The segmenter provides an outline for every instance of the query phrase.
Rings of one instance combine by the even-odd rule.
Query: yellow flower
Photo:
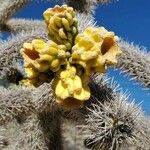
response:
[[[72,107],[82,106],[83,102],[89,99],[90,97],[90,90],[88,86],[83,86],[81,79],[77,74],[76,76],[76,68],[74,66],[70,66],[65,70],[61,71],[56,75],[59,76],[55,79],[53,84],[54,84],[56,98],[56,102],[63,105],[64,106],[69,108]]]
[[[117,44],[117,36],[115,36],[113,32],[108,32],[105,28],[101,27],[97,28],[89,27],[83,32],[83,34],[78,34],[75,40],[75,44],[72,48],[72,54],[70,60],[71,63],[81,65],[84,69],[86,74],[89,75],[93,72],[97,72],[102,73],[106,72],[107,66],[114,65],[117,63],[117,56],[121,54],[121,50],[119,48]]]
[[[21,48],[21,53],[24,59],[24,63],[25,71],[27,75],[28,78],[33,78],[38,76],[39,72],[45,72],[49,69],[55,72],[55,71],[59,70],[60,66],[66,63],[66,59],[69,55],[69,53],[65,51],[67,49],[65,45],[57,45],[55,42],[51,41],[45,42],[42,40],[33,40],[32,43],[24,43],[22,50]]]
[[[54,8],[50,8],[46,10],[43,14],[45,21],[48,27],[49,33],[50,38],[54,41],[59,44],[63,44],[66,45],[67,49],[70,50],[72,46],[73,42],[74,39],[77,33],[77,19],[75,17],[75,12],[74,12],[72,7],[68,7],[67,5],[58,6],[57,4]]]
[[[117,63],[117,56],[121,54],[122,53],[117,43],[119,38],[116,36],[115,36],[114,32],[110,32],[108,31],[103,27],[96,28],[88,27],[85,31],[84,33],[86,37],[87,36],[88,36],[92,38],[96,43],[97,44],[100,46],[100,52],[102,53],[100,53],[103,58],[106,62],[106,65],[113,65]]]

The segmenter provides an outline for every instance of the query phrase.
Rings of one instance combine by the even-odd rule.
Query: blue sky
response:
[[[104,26],[109,30],[114,31],[116,34],[124,39],[139,45],[147,47],[147,49],[150,49],[150,36],[149,38],[150,32],[150,1],[146,0],[120,0],[120,1],[107,5],[99,6],[95,14],[95,21],[96,19],[98,25],[100,26]],[[142,90],[140,86],[135,84],[137,83],[132,81],[131,80],[130,82],[128,77],[123,77],[123,75],[119,75],[119,71],[113,71],[113,69],[109,69],[108,74],[108,76],[113,76],[115,80],[119,82],[124,91],[129,90],[132,94],[131,93],[132,98],[135,98],[137,103],[143,101],[142,106],[146,114],[150,115],[150,95],[147,94],[147,91]],[[32,2],[33,3],[29,5],[17,13],[15,17],[19,18],[23,18],[42,19],[42,15],[43,11],[47,9],[47,8],[55,5],[57,3],[51,2],[38,3]]]

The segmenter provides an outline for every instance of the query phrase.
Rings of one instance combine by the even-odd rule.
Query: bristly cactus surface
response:
[[[49,41],[45,41],[38,39],[33,40],[31,43],[24,43],[21,53],[24,59],[24,63],[25,71],[27,76],[27,80],[20,82],[26,85],[30,85],[38,86],[45,82],[49,82],[49,70],[56,72],[56,76],[53,82],[53,86],[56,98],[56,102],[68,108],[72,108],[79,107],[83,106],[83,102],[89,100],[90,96],[89,79],[91,74],[96,72],[101,73],[106,72],[107,67],[117,64],[117,56],[121,54],[121,51],[117,43],[118,38],[113,32],[109,32],[103,27],[87,27],[84,32],[78,35],[78,21],[75,17],[75,13],[72,7],[68,7],[67,5],[58,6],[58,5],[53,8],[50,8],[45,11],[43,15],[48,29]]]
[[[139,47],[122,40],[118,41],[118,37],[112,32],[107,31],[104,27],[97,27],[93,14],[97,5],[101,3],[109,2],[112,0],[59,0],[68,4],[60,6],[57,5],[52,8],[49,8],[43,13],[45,21],[28,19],[11,18],[17,11],[32,0],[0,0],[0,31],[7,31],[14,34],[5,41],[0,39],[0,85],[4,86],[0,88],[0,150],[95,150],[150,150],[150,120],[141,110],[139,105],[134,104],[128,95],[122,91],[116,82],[105,77],[104,73],[107,72],[107,67],[114,65],[118,68],[129,74],[142,83],[145,87],[149,88],[150,78],[149,68],[150,56],[148,52],[144,51],[144,47]],[[122,52],[121,58],[116,58]]]

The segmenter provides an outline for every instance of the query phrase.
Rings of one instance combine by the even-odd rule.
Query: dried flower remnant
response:
[[[47,25],[48,26],[49,36],[52,40],[59,44],[65,44],[67,46],[68,50],[70,50],[73,44],[75,36],[76,36],[78,31],[77,30],[77,19],[75,17],[75,12],[74,12],[72,7],[68,7],[67,5],[60,6],[56,5],[54,8],[50,8],[45,11],[43,15],[44,15],[44,18]]]

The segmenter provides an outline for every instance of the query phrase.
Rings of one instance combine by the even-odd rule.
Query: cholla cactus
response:
[[[138,135],[137,130],[141,125],[140,115],[140,111],[139,111],[137,106],[134,106],[134,103],[129,103],[131,104],[126,103],[126,97],[121,95],[121,97],[116,97],[116,101],[110,102],[104,102],[104,104],[99,103],[98,101],[98,105],[93,104],[91,108],[88,109],[90,112],[87,118],[86,119],[86,124],[83,128],[85,136],[85,145],[88,147],[99,147],[100,149],[109,150],[116,149],[118,150],[123,143],[126,142],[126,144],[133,144],[135,143]]]
[[[129,97],[123,94],[117,84],[104,77],[103,73],[107,71],[107,67],[117,64],[117,67],[137,78],[145,86],[149,87],[149,54],[146,52],[140,52],[144,50],[137,47],[118,39],[113,32],[109,32],[103,27],[96,27],[93,16],[93,11],[96,5],[104,2],[109,2],[109,0],[92,1],[90,0],[62,0],[69,5],[57,6],[46,10],[44,14],[45,21],[22,19],[11,19],[10,17],[20,8],[31,0],[5,0],[7,1],[0,0],[2,4],[0,10],[0,31],[6,31],[16,33],[6,41],[0,41],[0,84],[5,87],[0,87],[0,149],[5,150],[60,150],[64,149],[69,150],[85,150],[89,149],[94,150],[150,150],[150,119],[145,116],[138,105],[131,101]],[[117,56],[121,54],[121,58]]]
[[[82,135],[84,138],[84,144],[87,148],[92,149],[99,149],[110,150],[114,149],[117,150],[121,150],[125,148],[130,149],[134,148],[142,150],[150,148],[148,145],[149,145],[149,135],[144,133],[149,133],[149,124],[146,124],[143,113],[139,105],[136,105],[134,101],[130,100],[130,102],[127,102],[130,98],[129,94],[125,93],[122,93],[120,87],[116,85],[117,84],[112,81],[111,80],[109,87],[114,90],[107,89],[108,83],[108,79],[103,79],[99,76],[95,76],[93,80],[100,81],[96,83],[96,90],[93,83],[92,87],[93,89],[92,98],[93,102],[91,105],[87,105],[86,117],[85,122],[78,126],[82,129],[81,130]],[[100,95],[97,95],[96,92],[98,88],[101,93]],[[113,88],[113,87],[117,87],[118,88]],[[104,100],[105,98],[105,101],[101,101]]]

